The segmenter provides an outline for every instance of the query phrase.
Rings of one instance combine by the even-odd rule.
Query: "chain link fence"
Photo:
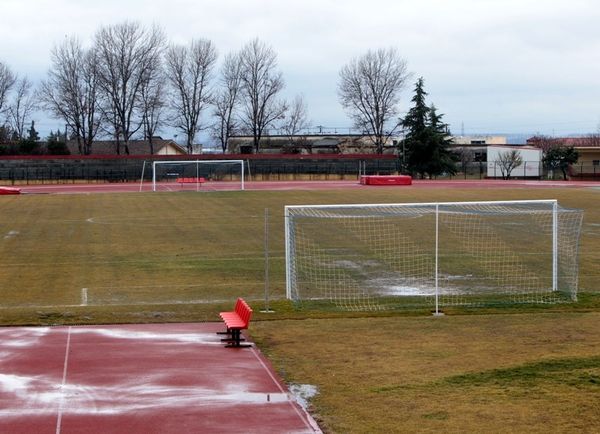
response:
[[[7,184],[24,184],[117,182],[127,182],[140,181],[142,174],[147,181],[152,180],[152,174],[147,165],[154,160],[167,160],[171,157],[157,156],[151,160],[137,157],[104,159],[98,158],[34,158],[4,159],[0,160],[0,182]],[[245,158],[247,180],[297,180],[313,179],[317,180],[338,179],[357,179],[360,174],[378,174],[385,175],[398,173],[400,169],[399,161],[395,156],[381,155],[355,156],[304,156],[291,158],[264,156]],[[183,157],[178,155],[177,159],[196,160],[198,156]],[[241,156],[228,156],[235,160]],[[143,169],[146,161],[146,170]]]
[[[147,165],[154,160],[166,160],[170,158],[196,160],[199,156],[153,156],[153,158],[135,157],[106,158],[86,157],[44,158],[40,157],[0,158],[0,182],[4,184],[42,184],[128,182],[140,181],[142,173],[146,181],[152,180],[152,174]],[[403,173],[401,160],[393,155],[304,155],[300,156],[256,155],[248,156],[230,155],[231,159],[244,159],[246,175],[248,181],[303,180],[323,180],[358,179],[360,175],[389,175]],[[435,179],[479,179],[507,177],[504,169],[497,163],[481,161],[480,162],[457,163],[457,173],[437,175]],[[565,179],[561,169],[545,167],[538,162],[525,160],[522,165],[511,172],[510,178],[546,179],[555,180]],[[566,171],[566,178],[580,180],[600,180],[600,165],[591,163],[572,164]],[[206,156],[201,156],[203,160],[211,160]],[[224,155],[218,155],[222,160]]]

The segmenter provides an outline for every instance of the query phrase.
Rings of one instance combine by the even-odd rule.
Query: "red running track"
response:
[[[356,180],[341,181],[268,181],[246,182],[244,187],[248,190],[270,190],[274,191],[289,190],[356,189],[382,189],[399,188],[403,189],[436,188],[440,189],[455,188],[549,188],[600,187],[600,182],[570,181],[539,181],[517,180],[413,180],[412,186],[378,186],[362,185]],[[26,185],[20,186],[22,193],[29,194],[54,193],[59,194],[92,193],[140,192],[140,183],[95,183],[93,184],[63,184],[41,185]],[[207,182],[200,187],[199,191],[220,191],[235,190],[239,189],[239,183],[217,182]],[[197,188],[194,184],[182,185],[175,183],[161,183],[158,187],[159,191],[193,191]],[[142,186],[141,191],[151,191],[151,184],[147,183]]]
[[[44,328],[25,327],[0,329],[0,432],[13,433],[204,433],[307,433],[321,432],[315,422],[291,396],[276,376],[268,362],[255,347],[238,349],[224,348],[215,332],[224,328],[218,323],[172,324],[62,327]]]

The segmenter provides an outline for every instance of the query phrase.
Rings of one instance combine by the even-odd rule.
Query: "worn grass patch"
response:
[[[600,337],[597,332],[600,322],[600,313],[539,312],[507,315],[448,316],[443,318],[403,317],[337,318],[261,322],[253,325],[252,334],[288,382],[315,384],[321,393],[311,401],[313,410],[328,432],[547,432],[549,427],[558,432],[577,431],[600,425]]]
[[[549,383],[566,384],[576,387],[600,387],[600,357],[550,359],[514,367],[460,375],[455,376],[444,379],[444,383],[451,386],[468,387],[482,387],[492,385],[498,386],[527,387],[540,387]]]

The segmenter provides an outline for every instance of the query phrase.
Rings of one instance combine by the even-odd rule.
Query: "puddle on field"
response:
[[[9,239],[14,237],[19,234],[19,231],[11,230],[4,236],[4,239]]]
[[[294,397],[297,402],[305,409],[308,409],[309,400],[318,394],[318,390],[317,386],[308,384],[291,384],[289,387],[290,392]]]

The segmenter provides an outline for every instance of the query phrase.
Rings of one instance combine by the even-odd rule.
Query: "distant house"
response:
[[[157,137],[152,140],[154,151],[154,155],[180,155],[187,154],[185,148],[177,144],[174,140],[168,139],[164,139]],[[91,149],[91,155],[117,155],[117,145],[115,140],[100,140],[93,142]],[[151,155],[149,142],[146,140],[130,140],[128,144],[129,150],[129,155]],[[67,146],[72,156],[81,154],[76,140],[68,140]],[[121,141],[120,148],[120,155],[127,155],[125,151],[124,145]]]
[[[574,174],[577,175],[579,173],[596,175],[600,174],[600,134],[590,134],[592,135],[579,137],[555,137],[549,138],[536,136],[527,139],[527,144],[544,149],[547,147],[555,145],[564,146],[572,146],[579,152],[579,158],[577,163],[574,168]]]

